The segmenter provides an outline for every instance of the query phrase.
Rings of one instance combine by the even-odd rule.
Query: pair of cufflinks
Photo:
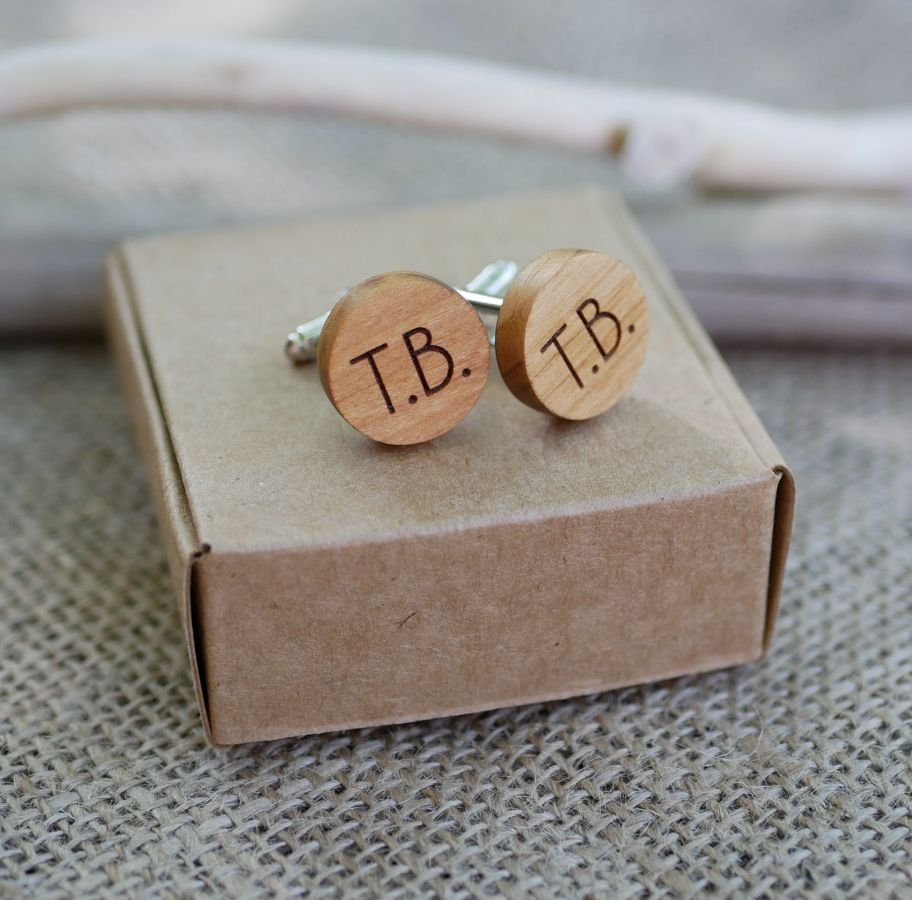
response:
[[[468,414],[481,395],[489,373],[491,341],[503,380],[514,395],[530,407],[566,420],[585,420],[605,412],[624,395],[636,377],[646,354],[649,320],[645,295],[634,274],[621,261],[600,252],[568,249],[545,252],[516,274],[515,263],[493,263],[462,291],[429,276],[410,272],[394,272],[370,277],[346,293],[327,314],[299,327],[286,341],[286,354],[296,364],[316,360],[325,394],[347,422],[369,438],[389,445],[410,445],[432,440],[450,430]],[[490,335],[477,310],[498,311],[495,332]],[[510,283],[502,300],[497,295]]]

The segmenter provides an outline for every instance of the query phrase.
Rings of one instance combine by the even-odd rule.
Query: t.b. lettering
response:
[[[620,320],[613,313],[602,310],[598,301],[594,298],[586,298],[575,310],[576,314],[599,353],[603,362],[608,360],[616,351],[621,341],[622,331]],[[539,350],[543,354],[553,348],[559,355],[577,386],[581,389],[585,386],[577,368],[571,359],[561,339],[568,326],[565,321]],[[612,332],[613,338],[611,345],[607,348],[593,326],[601,320],[608,320],[613,326]],[[592,373],[598,373],[599,365],[592,365]]]
[[[402,340],[425,396],[430,397],[447,387],[451,381],[454,373],[455,365],[451,353],[439,343],[434,343],[431,331],[425,327],[416,327],[402,333]],[[386,343],[382,343],[349,360],[351,365],[366,363],[379,391],[381,397],[389,413],[395,414],[396,408],[380,368],[377,356],[390,346]],[[432,384],[425,365],[426,354],[434,354],[445,362],[445,374]],[[470,369],[462,369],[463,378],[470,375]],[[416,397],[412,394],[409,398],[410,403],[416,402]]]

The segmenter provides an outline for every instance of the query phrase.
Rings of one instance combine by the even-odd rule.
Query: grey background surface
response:
[[[416,0],[292,3],[282,0],[226,3],[221,11],[207,3],[116,4],[106,0],[60,0],[28,5],[8,1],[0,5],[0,46],[11,48],[37,39],[143,37],[244,36],[325,40],[478,56],[630,83],[707,91],[800,107],[834,110],[910,103],[912,6],[895,0],[744,3],[568,0],[553,3]],[[83,228],[102,230],[112,221],[130,232],[151,227],[182,227],[335,208],[358,208],[399,202],[498,192],[582,180],[615,181],[611,168],[601,159],[578,159],[559,152],[322,118],[296,119],[282,115],[162,111],[124,112],[104,111],[6,125],[1,130],[4,164],[0,169],[0,209],[42,228],[81,220]]]
[[[204,888],[219,896],[381,895],[691,896],[708,890],[743,896],[912,896],[912,469],[912,362],[908,354],[726,349],[727,359],[798,477],[798,518],[777,637],[763,664],[566,702],[405,726],[213,751],[202,740],[177,615],[144,479],[107,353],[99,344],[0,346],[0,896],[187,896]],[[769,100],[826,107],[908,102],[912,73],[912,6],[902,2],[718,3],[290,3],[125,4],[85,2],[0,3],[0,44],[67,36],[165,35],[218,33],[327,38],[470,53],[627,80],[716,90]],[[164,112],[88,113],[0,128],[0,226],[40,237],[197,226],[614,178],[602,163],[546,151],[334,121]]]
[[[0,124],[0,335],[98,330],[99,259],[123,235],[196,228],[587,182],[623,187],[713,334],[741,339],[829,339],[912,344],[912,212],[906,198],[797,195],[786,197],[695,196],[688,190],[650,196],[621,181],[609,159],[467,136],[443,135],[317,115],[302,116],[162,109],[87,111]],[[767,102],[832,111],[909,103],[912,7],[899,1],[724,4],[700,2],[431,3],[399,0],[390,3],[268,0],[120,3],[109,0],[57,0],[31,5],[0,0],[0,48],[10,50],[36,40],[145,38],[253,37],[338,41],[411,50],[472,55],[619,82],[723,93]]]

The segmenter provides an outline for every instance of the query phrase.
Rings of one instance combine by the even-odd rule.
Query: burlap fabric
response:
[[[214,751],[203,740],[161,545],[110,361],[101,345],[0,347],[0,896],[344,896],[689,896],[703,892],[749,896],[912,896],[912,357],[729,350],[734,370],[797,475],[800,502],[780,621],[770,658],[762,664],[579,700],[411,725]],[[41,267],[58,264],[42,239],[200,225],[434,199],[608,177],[603,164],[536,150],[327,121],[162,112],[139,114],[96,113],[5,127],[0,133],[0,227],[36,240]],[[763,99],[825,106],[908,101],[912,7],[902,2],[718,4],[563,3],[283,2],[220,6],[234,23],[221,33],[276,34],[450,50],[628,80],[730,91]],[[39,4],[0,4],[0,44],[76,34],[207,32],[201,4],[165,2],[147,5],[56,1]]]
[[[5,349],[0,366],[0,436],[4,476],[0,507],[0,896],[184,896],[206,888],[217,896],[294,895],[364,897],[380,895],[688,896],[704,891],[750,896],[912,896],[910,820],[912,727],[912,358],[743,351],[728,353],[734,370],[796,472],[801,499],[780,621],[771,656],[759,665],[565,702],[395,727],[213,751],[205,745],[199,724],[178,619],[144,479],[108,357],[101,347]]]

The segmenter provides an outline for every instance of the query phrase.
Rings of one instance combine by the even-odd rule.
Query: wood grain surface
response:
[[[356,429],[376,441],[396,445],[416,444],[438,437],[460,422],[477,402],[487,380],[490,363],[489,336],[478,314],[452,287],[427,276],[405,271],[374,276],[353,288],[336,304],[324,327],[318,346],[318,365],[324,390],[338,412]]]
[[[525,404],[564,419],[579,420],[595,417],[615,404],[630,387],[644,360],[648,340],[649,320],[645,295],[634,274],[620,261],[604,254],[580,250],[554,250],[539,257],[523,269],[507,293],[496,329],[496,353],[502,376],[512,392]]]

